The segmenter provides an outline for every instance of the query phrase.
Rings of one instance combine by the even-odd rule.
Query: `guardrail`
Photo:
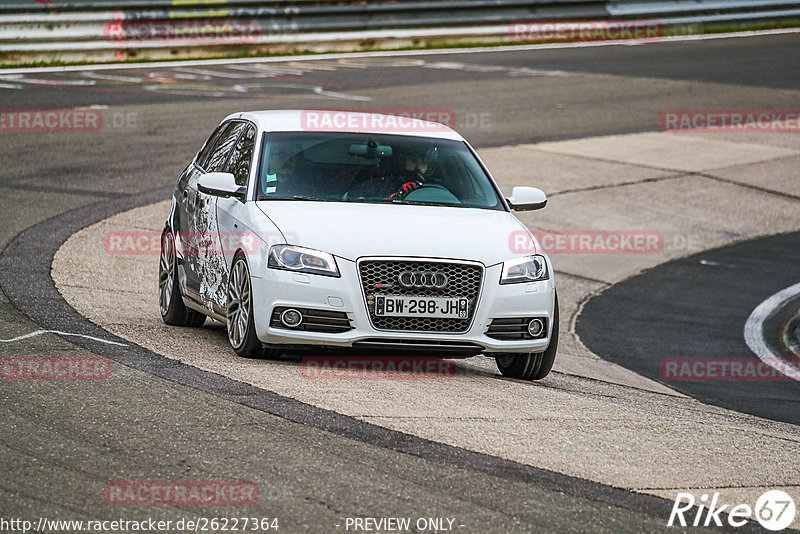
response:
[[[449,0],[354,2],[345,3],[326,0],[289,0],[266,2],[261,0],[175,1],[153,0],[11,0],[0,5],[0,62],[114,60],[212,55],[249,55],[304,51],[319,51],[422,46],[453,42],[521,42],[520,34],[515,34],[515,24],[551,22],[622,21],[630,25],[636,20],[672,28],[800,20],[800,0]]]

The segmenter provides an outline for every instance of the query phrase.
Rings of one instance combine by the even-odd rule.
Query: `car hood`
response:
[[[528,234],[525,228],[510,212],[481,209],[407,205],[272,200],[256,202],[258,206],[284,234],[287,242],[328,252],[351,261],[366,256],[403,256],[469,259],[492,265],[514,257],[537,252],[535,239],[531,248],[521,251],[514,251],[514,239],[521,233]]]

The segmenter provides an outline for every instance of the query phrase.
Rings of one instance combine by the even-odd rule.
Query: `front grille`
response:
[[[483,269],[480,265],[429,261],[399,260],[365,260],[360,262],[360,276],[369,315],[375,329],[384,330],[450,332],[458,333],[467,331],[471,323],[480,292],[483,274]],[[437,297],[460,297],[468,299],[468,315],[467,319],[447,318],[398,317],[374,316],[375,294],[391,296]],[[448,276],[448,284],[442,289],[431,288],[407,289],[402,287],[398,281],[399,274],[404,271],[439,272]]]
[[[348,331],[354,329],[345,312],[299,308],[292,308],[299,311],[303,317],[301,323],[296,327],[290,328],[282,324],[280,320],[280,316],[282,312],[291,308],[287,307],[276,307],[273,311],[270,323],[270,327],[292,330],[311,331],[329,333],[339,333]]]
[[[485,334],[489,337],[500,340],[519,340],[534,339],[528,331],[528,324],[533,317],[527,318],[496,318],[490,324]],[[536,339],[546,338],[548,325],[546,317],[539,317],[544,326],[542,333]]]

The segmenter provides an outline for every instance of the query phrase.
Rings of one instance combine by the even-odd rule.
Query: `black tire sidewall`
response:
[[[545,351],[541,353],[542,357],[539,367],[532,376],[533,381],[542,379],[548,375],[552,369],[556,356],[559,338],[559,309],[557,292],[555,296],[553,319],[552,322],[552,330],[550,343]]]
[[[162,253],[163,253],[167,236],[172,239],[172,249],[170,257],[168,259],[172,266],[173,279],[169,305],[166,314],[161,313],[163,321],[167,324],[175,326],[183,326],[186,319],[187,309],[183,303],[178,281],[177,276],[177,259],[175,239],[171,232],[167,231],[162,233],[161,244]]]
[[[173,279],[169,306],[166,314],[162,314],[162,320],[167,324],[173,326],[181,326],[198,327],[204,324],[206,317],[204,314],[187,308],[183,301],[178,279],[177,246],[175,237],[168,229],[162,233],[161,246],[163,252],[165,240],[168,234],[172,240],[172,254],[169,260],[172,264]]]
[[[240,253],[235,256],[231,269],[231,273],[238,262],[243,262],[245,267],[245,272],[250,286],[248,307],[249,307],[248,319],[243,343],[238,348],[231,346],[238,356],[249,358],[261,358],[263,355],[263,345],[256,335],[254,321],[255,310],[253,304],[253,287],[248,264],[244,256]],[[226,321],[226,333],[230,344],[229,327]],[[228,283],[231,283],[230,276]]]

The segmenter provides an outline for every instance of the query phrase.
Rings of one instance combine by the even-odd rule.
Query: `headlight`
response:
[[[549,275],[545,258],[540,255],[531,255],[510,260],[503,263],[503,269],[500,281],[500,284],[510,284],[536,281],[549,279]]]
[[[339,277],[340,275],[335,259],[331,254],[307,248],[296,246],[282,244],[275,245],[270,248],[268,259],[268,267],[273,268],[320,275]]]

